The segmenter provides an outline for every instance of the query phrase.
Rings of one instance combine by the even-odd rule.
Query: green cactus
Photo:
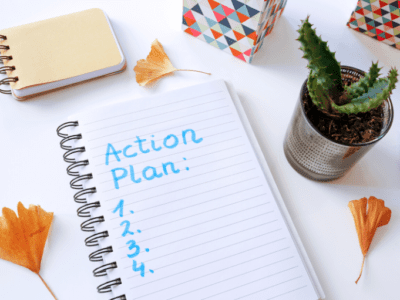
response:
[[[330,99],[328,91],[329,89],[325,86],[326,78],[322,77],[318,77],[318,74],[314,74],[313,72],[310,72],[307,84],[311,99],[316,106],[322,109],[328,109],[330,106]],[[314,99],[317,100],[318,98],[318,101],[314,101]]]
[[[362,78],[357,82],[354,83],[350,86],[345,86],[345,90],[350,97],[351,99],[356,98],[367,92],[368,92],[368,88],[373,86],[379,76],[379,72],[382,68],[378,68],[378,63],[374,64],[373,62],[370,68],[369,72]]]
[[[379,106],[388,98],[391,92],[395,87],[397,80],[398,73],[396,69],[391,69],[388,78],[382,78],[377,80],[373,85],[368,88],[367,92],[356,98],[352,99],[350,103],[343,105],[339,106],[334,103],[333,102],[332,107],[341,113],[351,114],[352,113],[366,112]]]
[[[340,65],[337,61],[334,53],[330,52],[326,42],[322,41],[320,37],[317,36],[314,29],[312,29],[312,24],[310,24],[307,17],[302,23],[301,28],[297,31],[301,34],[298,39],[302,45],[300,48],[304,53],[303,59],[305,58],[309,61],[308,66],[310,73],[308,87],[313,102],[320,108],[328,110],[330,109],[331,96],[337,93],[337,91],[342,92],[343,90]]]
[[[343,87],[340,64],[336,59],[334,53],[330,52],[326,42],[322,41],[316,34],[309,21],[309,16],[302,23],[301,27],[298,31],[300,35],[297,40],[302,44],[300,48],[304,53],[303,58],[307,59],[310,72],[307,83],[308,90],[311,98],[314,104],[321,109],[329,111],[335,110],[340,113],[344,113],[349,114],[353,113],[366,112],[381,105],[389,96],[395,87],[397,80],[397,69],[391,69],[388,78],[378,79],[381,68],[378,67],[378,63],[373,63],[368,73],[358,81],[348,86]],[[345,99],[345,104],[335,103],[335,99],[338,103],[341,95],[341,99]]]

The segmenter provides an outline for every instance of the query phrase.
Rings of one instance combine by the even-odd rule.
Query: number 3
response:
[[[140,247],[138,246],[134,240],[131,240],[126,243],[127,245],[130,244],[129,249],[130,250],[134,249],[135,247],[135,252],[132,254],[130,254],[126,255],[130,258],[133,258],[137,256],[138,254],[139,256],[140,251]]]

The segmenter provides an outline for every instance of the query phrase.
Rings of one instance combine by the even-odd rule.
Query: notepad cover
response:
[[[105,14],[101,9],[95,8],[79,12],[7,29],[0,30],[0,34],[7,36],[7,40],[0,42],[0,44],[9,45],[10,49],[1,51],[2,55],[11,55],[14,59],[5,61],[5,65],[15,66],[15,71],[7,72],[7,76],[18,77],[18,81],[10,84],[12,89],[21,89],[66,79],[114,66],[120,63],[123,59]]]

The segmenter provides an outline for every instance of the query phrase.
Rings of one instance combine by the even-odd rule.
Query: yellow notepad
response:
[[[2,81],[10,81],[11,91],[14,97],[21,100],[52,90],[98,77],[118,73],[126,68],[126,61],[113,31],[107,15],[100,9],[95,8],[87,10],[16,27],[0,30],[3,40],[0,41],[2,58],[4,65],[3,69],[10,78]]]

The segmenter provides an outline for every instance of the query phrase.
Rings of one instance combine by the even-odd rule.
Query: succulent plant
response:
[[[387,99],[395,87],[397,80],[397,70],[392,68],[389,73],[388,77],[378,79],[380,69],[377,63],[372,63],[368,73],[357,82],[353,83],[349,86],[344,86],[341,77],[341,70],[340,63],[335,59],[335,54],[329,50],[327,43],[317,36],[315,30],[309,22],[309,16],[302,23],[301,27],[298,31],[300,35],[297,40],[302,44],[300,48],[304,53],[303,58],[307,59],[310,72],[307,83],[307,87],[311,98],[314,104],[322,110],[333,111],[349,114],[354,113],[366,112],[379,106]]]

